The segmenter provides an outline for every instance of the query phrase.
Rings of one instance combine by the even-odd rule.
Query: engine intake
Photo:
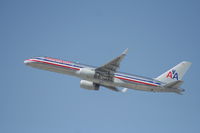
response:
[[[78,70],[79,75],[83,78],[85,79],[89,79],[94,78],[95,72],[95,70],[87,68],[82,68],[82,70],[81,68],[79,72]]]
[[[90,81],[85,80],[81,80],[80,83],[80,87],[85,89],[92,90],[99,90],[99,85],[94,83]]]

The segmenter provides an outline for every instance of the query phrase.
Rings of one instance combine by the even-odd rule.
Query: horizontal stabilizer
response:
[[[169,88],[178,88],[182,85],[184,81],[180,80],[176,80],[178,81],[174,81],[169,83],[164,86],[164,87]]]

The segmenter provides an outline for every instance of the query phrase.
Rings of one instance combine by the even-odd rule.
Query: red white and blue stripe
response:
[[[77,71],[81,69],[82,68],[87,67],[73,62],[68,61],[64,61],[60,60],[47,57],[36,57],[36,58],[25,60],[27,61],[31,61],[35,62],[48,64],[61,67],[66,68],[72,69],[73,70],[77,70]],[[158,82],[155,82],[154,80],[138,77],[140,76],[136,76],[120,73],[115,73],[114,75],[114,79],[115,78],[122,80],[128,81],[140,84],[148,85],[153,86],[159,86],[162,84]]]
[[[123,80],[129,81],[141,84],[153,86],[159,86],[162,84],[149,79],[139,78],[141,77],[136,77],[128,75],[127,75],[120,73],[115,73],[115,78],[117,78]]]
[[[75,70],[80,70],[80,68],[84,68],[71,62],[66,63],[58,62],[52,59],[44,57],[37,57],[35,58],[26,60],[28,61],[32,61],[42,63],[48,64],[56,66],[64,67],[65,68],[69,68]]]

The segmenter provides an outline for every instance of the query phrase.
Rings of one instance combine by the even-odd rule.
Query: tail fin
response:
[[[181,80],[186,72],[188,70],[192,63],[185,61],[184,61],[180,63],[174,67],[164,73],[156,78],[156,80],[158,80],[165,83],[169,83],[179,80]]]

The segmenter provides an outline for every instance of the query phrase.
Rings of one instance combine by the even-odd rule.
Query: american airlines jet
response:
[[[122,54],[109,62],[99,67],[95,67],[74,62],[70,61],[65,61],[58,59],[47,57],[38,57],[25,60],[24,63],[29,66],[37,68],[54,72],[56,72],[73,76],[77,77],[81,79],[80,83],[80,87],[83,88],[90,90],[99,90],[100,86],[102,86],[117,92],[126,92],[128,88],[131,89],[147,91],[156,92],[172,92],[176,93],[181,94],[184,90],[179,87],[184,83],[182,79],[185,73],[191,65],[191,63],[186,61],[184,61],[162,74],[156,78],[148,78],[131,74],[124,73],[116,71],[119,69],[120,63],[127,53],[127,48]],[[117,89],[119,88],[124,88],[122,89]]]

